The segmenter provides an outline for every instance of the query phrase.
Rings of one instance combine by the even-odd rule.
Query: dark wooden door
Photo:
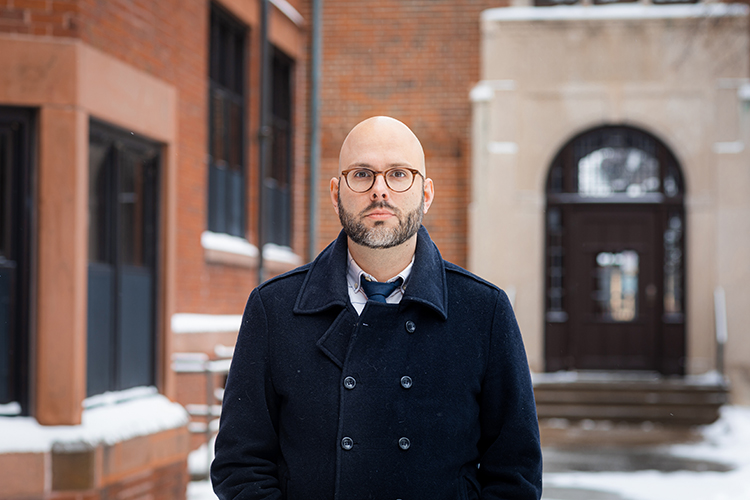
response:
[[[574,361],[573,369],[592,370],[658,370],[661,366],[658,358],[659,334],[659,301],[662,278],[661,254],[658,250],[660,243],[659,214],[652,207],[589,205],[570,208],[568,221],[569,235],[568,284],[566,292],[569,298],[568,351]]]

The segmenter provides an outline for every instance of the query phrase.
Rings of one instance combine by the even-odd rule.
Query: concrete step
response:
[[[719,408],[728,402],[728,386],[724,378],[696,382],[686,378],[676,378],[663,379],[657,376],[645,377],[618,377],[610,375],[606,377],[585,377],[570,381],[563,377],[535,377],[534,387],[539,419],[566,419],[571,421],[590,420],[606,420],[614,422],[652,422],[667,425],[684,426],[707,425],[719,418]]]

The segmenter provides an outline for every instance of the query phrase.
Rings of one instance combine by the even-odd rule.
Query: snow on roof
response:
[[[142,390],[129,393],[138,397],[110,404],[105,397],[97,401],[99,405],[83,409],[82,425],[70,426],[42,426],[33,417],[0,417],[0,453],[41,453],[59,449],[83,449],[101,444],[112,444],[137,437],[187,425],[189,419],[187,413],[181,405],[172,402],[164,396],[150,391]],[[109,401],[119,401],[114,395],[110,394]]]
[[[650,5],[634,3],[632,4],[593,5],[582,5],[542,7],[514,7],[496,8],[485,10],[482,14],[482,21],[526,21],[583,20],[632,19],[661,19],[747,16],[750,9],[746,4],[706,3],[665,5]]]

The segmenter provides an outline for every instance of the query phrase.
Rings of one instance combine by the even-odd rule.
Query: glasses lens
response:
[[[364,192],[370,189],[373,184],[374,176],[373,172],[367,169],[353,169],[348,172],[346,179],[349,186],[354,192]]]
[[[398,192],[407,190],[411,187],[413,180],[413,174],[410,170],[399,168],[394,168],[385,172],[386,183],[391,190]]]
[[[346,178],[347,183],[352,190],[356,192],[365,192],[371,189],[374,184],[376,176],[382,174],[365,168],[360,168],[347,171]],[[392,168],[382,173],[388,188],[395,192],[402,192],[407,190],[412,186],[414,178],[413,172],[407,169],[399,168]]]

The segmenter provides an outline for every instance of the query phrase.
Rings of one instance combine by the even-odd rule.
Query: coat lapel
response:
[[[346,281],[347,259],[347,238],[343,230],[337,238],[312,262],[296,299],[293,313],[306,315],[317,314],[332,308],[342,309],[334,321],[317,342],[317,346],[338,366],[342,368],[353,330],[358,319],[349,304],[348,286]],[[436,246],[432,241],[423,225],[418,231],[414,265],[401,304],[416,303],[428,307],[437,313],[443,320],[447,320],[447,289],[444,262]]]
[[[448,314],[448,292],[447,288],[444,262],[437,247],[431,239],[425,227],[421,226],[418,233],[414,264],[411,275],[409,277],[402,302],[413,302],[422,304],[434,310],[446,321]]]

